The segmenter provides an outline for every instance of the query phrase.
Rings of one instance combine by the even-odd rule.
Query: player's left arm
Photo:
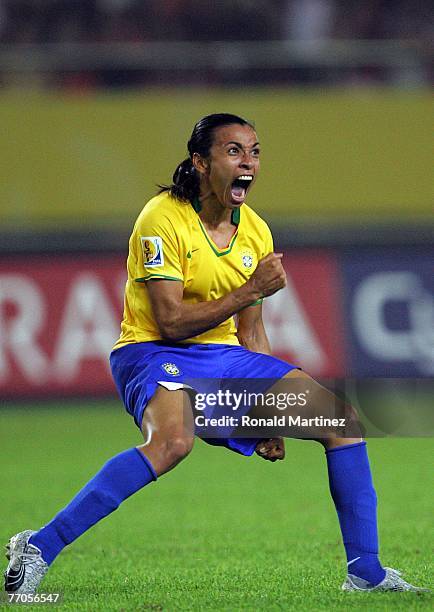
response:
[[[271,355],[271,349],[264,326],[262,315],[262,298],[259,302],[249,306],[238,313],[238,325],[237,334],[240,344],[251,351]],[[257,254],[258,260],[274,252],[274,246],[273,239],[269,226],[261,219],[259,219],[260,226],[263,243]]]
[[[271,348],[266,333],[262,317],[262,302],[248,307],[239,312],[238,317],[238,325],[237,334],[240,344],[251,351],[266,354],[271,354]]]
[[[262,315],[262,302],[248,307],[241,311],[238,316],[238,327],[237,334],[240,344],[251,351],[266,354],[271,354],[271,349],[264,325]],[[256,447],[256,453],[261,457],[272,462],[284,459],[285,453],[284,440],[279,437],[270,439],[262,440]]]

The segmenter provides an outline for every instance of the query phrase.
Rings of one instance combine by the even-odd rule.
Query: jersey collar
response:
[[[239,208],[232,210],[231,218],[231,222],[233,225],[238,226],[240,222],[240,208]],[[201,211],[202,207],[198,197],[196,196],[191,203],[195,211],[198,213]]]

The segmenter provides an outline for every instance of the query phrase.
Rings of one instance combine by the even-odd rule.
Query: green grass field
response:
[[[352,594],[339,591],[345,574],[345,560],[333,504],[329,496],[325,462],[322,449],[314,443],[289,440],[286,461],[270,465],[256,457],[248,459],[198,441],[190,457],[169,474],[125,502],[120,509],[92,529],[59,556],[43,584],[42,592],[63,593],[62,610],[306,610],[400,610],[433,609],[432,594]],[[71,496],[114,454],[140,442],[139,432],[118,402],[93,403],[78,402],[56,405],[6,407],[0,412],[1,462],[1,541],[5,543],[11,534],[26,528],[37,528],[68,502]],[[404,570],[409,581],[431,587],[429,565],[432,506],[431,439],[384,439],[369,441],[371,461],[379,499],[380,532],[383,563]]]

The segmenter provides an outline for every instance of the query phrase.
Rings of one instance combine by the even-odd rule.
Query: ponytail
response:
[[[159,189],[159,194],[167,192],[173,197],[181,201],[191,202],[200,195],[200,180],[197,172],[193,165],[192,160],[194,153],[198,153],[201,157],[206,158],[210,155],[210,150],[213,143],[215,128],[233,124],[248,125],[254,129],[253,124],[238,116],[225,113],[209,115],[203,118],[195,125],[190,139],[187,145],[188,151],[190,156],[178,165],[173,175],[173,182],[171,186],[163,185],[158,185]]]
[[[171,196],[179,200],[187,202],[192,202],[195,198],[199,196],[200,187],[199,184],[199,178],[190,158],[187,158],[177,166],[172,178],[173,182],[171,186],[163,185],[159,185],[160,189],[158,193],[169,192]]]

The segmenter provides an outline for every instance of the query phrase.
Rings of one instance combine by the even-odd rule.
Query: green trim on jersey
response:
[[[237,208],[232,211],[231,218],[231,223],[234,225],[238,226],[240,222],[240,213],[241,209]],[[202,210],[202,207],[198,197],[195,197],[193,201],[191,203],[195,211],[198,213]]]
[[[181,283],[183,279],[175,277],[165,275],[161,274],[149,274],[145,277],[137,278],[136,277],[135,282],[145,282],[150,279],[153,278],[157,278],[168,280],[181,281]]]
[[[219,250],[214,244],[209,237],[199,218],[199,225],[209,245],[217,257],[221,257],[230,253],[238,235],[238,230],[233,236],[229,245],[225,250]]]
[[[236,231],[230,242],[228,247],[224,249],[219,249],[210,238],[207,233],[207,232],[200,219],[198,216],[199,225],[209,245],[217,257],[221,257],[230,253],[238,235],[238,231]],[[231,224],[238,226],[240,222],[240,209],[233,209],[231,216]],[[196,212],[199,213],[202,209],[199,199],[196,197],[191,204]],[[189,257],[189,254],[186,255]]]
[[[200,212],[202,208],[199,200],[198,197],[195,197],[191,203],[195,211],[198,213]]]

